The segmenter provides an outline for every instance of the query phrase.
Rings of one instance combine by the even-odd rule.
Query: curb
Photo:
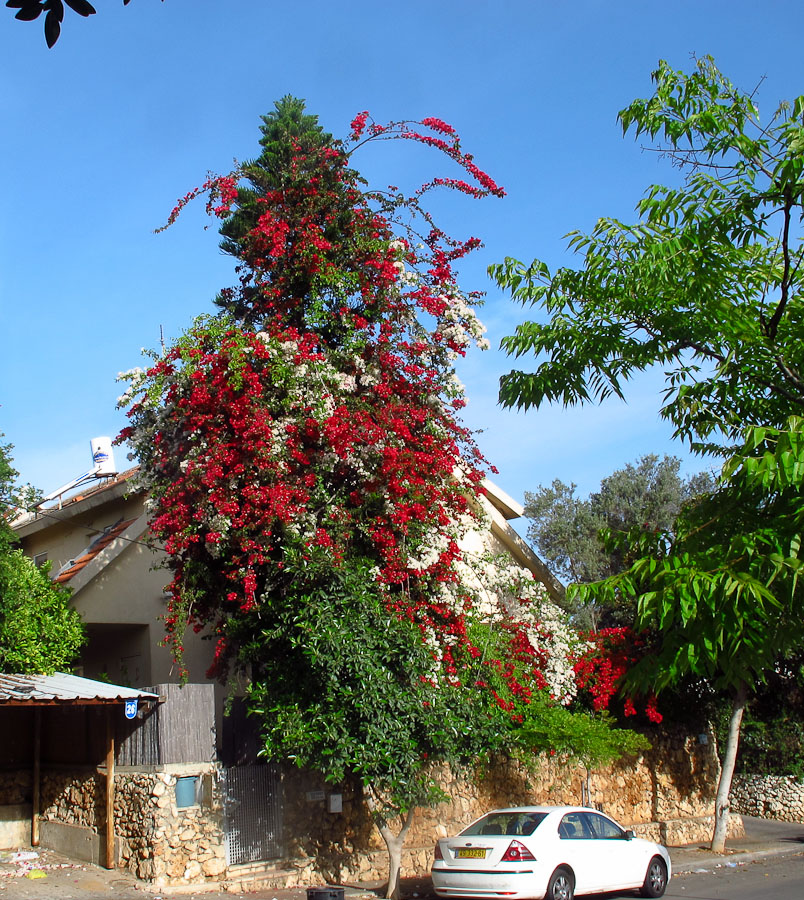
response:
[[[737,865],[756,861],[764,858],[790,856],[804,853],[804,845],[787,847],[779,846],[761,850],[737,852],[722,856],[708,856],[696,861],[674,862],[671,855],[672,870],[673,876],[708,871],[718,868],[733,867]]]

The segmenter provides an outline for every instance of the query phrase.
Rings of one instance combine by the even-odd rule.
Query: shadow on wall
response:
[[[317,774],[297,769],[286,768],[283,773],[284,817],[286,855],[290,857],[307,857],[315,860],[318,872],[328,881],[336,884],[354,877],[361,871],[361,859],[365,854],[386,849],[374,827],[370,813],[362,798],[362,790],[356,782],[335,786],[326,784]]]

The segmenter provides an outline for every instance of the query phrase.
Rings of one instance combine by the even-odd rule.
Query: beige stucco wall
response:
[[[155,568],[161,557],[140,544],[130,544],[108,565],[74,596],[72,602],[88,625],[103,623],[142,627],[141,648],[148,661],[143,676],[142,686],[177,680],[177,672],[169,648],[159,645],[165,634],[161,618],[165,614],[167,597],[163,589],[170,579],[170,574],[166,569]],[[189,671],[189,681],[203,682],[213,654],[213,644],[190,632],[186,645],[184,662]],[[107,671],[114,681],[113,670],[125,648],[109,647],[116,655],[109,659]],[[86,677],[93,677],[93,673],[85,671]]]
[[[170,573],[158,566],[164,556],[145,545],[149,540],[148,532],[139,527],[131,540],[118,539],[93,560],[65,585],[74,591],[71,601],[87,626],[89,641],[82,654],[80,673],[89,678],[107,677],[113,682],[139,687],[178,680],[178,672],[169,649],[160,645],[165,633],[160,618],[166,611],[165,585],[170,581]],[[101,532],[122,520],[139,520],[144,511],[143,495],[137,493],[126,495],[130,485],[122,483],[82,499],[72,499],[62,511],[54,510],[20,531],[23,549],[30,557],[46,552],[54,574],[70,560],[77,559]],[[187,645],[185,659],[190,681],[203,681],[213,655],[212,643],[193,634]]]
[[[127,485],[122,484],[97,494],[97,502],[93,504],[91,500],[72,499],[62,510],[47,507],[46,515],[21,528],[21,539],[23,548],[28,555],[34,556],[46,551],[53,564],[53,573],[70,560],[75,558],[97,537],[99,532],[113,525],[121,519],[137,519],[143,511],[143,502],[140,496],[115,496],[123,493]],[[81,511],[73,513],[80,505]]]

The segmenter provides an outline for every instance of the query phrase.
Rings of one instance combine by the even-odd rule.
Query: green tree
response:
[[[628,531],[638,526],[655,531],[670,531],[681,507],[714,484],[707,472],[684,479],[679,475],[680,459],[668,456],[660,457],[650,454],[614,472],[602,480],[598,490],[585,499],[575,496],[575,484],[567,485],[556,478],[549,487],[539,486],[535,492],[525,492],[525,516],[529,519],[528,536],[557,575],[567,583],[595,581],[624,570],[632,557],[628,549],[607,547],[601,533],[605,529],[613,531]],[[633,625],[636,609],[619,601],[614,607],[604,609],[594,604],[573,610],[577,625],[593,629]]]
[[[686,173],[681,187],[651,186],[637,207],[640,218],[634,226],[604,217],[589,235],[571,233],[569,246],[585,258],[582,269],[562,268],[552,275],[546,263],[536,259],[528,266],[510,258],[490,270],[498,283],[524,304],[540,304],[548,315],[547,323],[526,322],[502,342],[509,355],[546,354],[534,372],[513,371],[501,378],[501,403],[526,408],[556,401],[573,406],[622,394],[626,380],[656,365],[666,371],[663,414],[695,449],[723,453],[723,440],[739,443],[745,424],[782,426],[790,414],[804,410],[804,379],[800,370],[802,333],[801,262],[802,168],[804,164],[804,97],[782,105],[766,125],[761,124],[753,95],[741,94],[706,57],[689,76],[662,63],[654,75],[656,91],[652,98],[637,100],[619,114],[624,130],[664,140],[655,148]]]
[[[399,895],[403,846],[417,808],[447,799],[433,780],[432,762],[475,771],[489,755],[508,746],[505,723],[510,720],[473,681],[467,668],[461,685],[446,686],[434,666],[433,653],[413,622],[400,620],[390,612],[368,566],[334,568],[319,556],[292,569],[297,591],[275,599],[270,612],[240,623],[244,655],[257,670],[248,695],[249,710],[261,720],[266,756],[277,761],[288,760],[321,773],[331,783],[357,782],[389,853],[388,897]],[[484,677],[484,666],[478,662],[474,679]]]
[[[275,103],[275,108],[262,117],[260,145],[262,149],[260,156],[242,166],[243,178],[237,188],[236,207],[220,226],[221,250],[240,259],[247,255],[259,257],[261,251],[254,246],[262,237],[258,224],[265,213],[267,197],[291,190],[294,202],[285,209],[288,227],[284,239],[290,243],[298,243],[311,219],[321,228],[321,237],[332,243],[335,253],[348,243],[344,237],[354,233],[354,209],[348,198],[354,186],[341,177],[346,156],[335,156],[340,164],[322,168],[318,163],[322,152],[329,150],[334,152],[332,135],[324,131],[316,116],[306,112],[303,99],[287,95]],[[292,310],[293,325],[303,327],[311,305],[332,302],[343,303],[342,293],[333,284],[328,291],[323,284],[313,285],[317,273],[298,265],[292,254],[276,258],[259,284],[249,283],[237,291],[225,290],[216,299],[216,304],[247,325],[260,325],[272,316],[290,313],[290,309],[268,308],[257,296],[270,285],[276,289],[277,299],[292,298],[297,301]],[[294,189],[304,177],[315,179],[321,191],[330,192],[337,201],[324,208],[304,201]]]
[[[7,520],[16,512],[18,500],[14,485],[17,474],[10,461],[10,445],[0,445],[0,500],[4,506],[0,517],[0,672],[23,674],[48,674],[67,667],[73,662],[85,640],[84,631],[79,614],[68,606],[69,591],[53,584],[49,579],[47,567],[39,568],[20,550],[14,548],[14,535]]]
[[[737,753],[742,717],[751,694],[777,666],[779,659],[804,646],[801,543],[804,523],[804,419],[791,416],[786,429],[748,428],[745,442],[726,463],[717,488],[680,512],[673,534],[633,531],[618,540],[635,548],[636,559],[628,570],[602,581],[578,587],[579,596],[609,603],[613,596],[625,596],[637,605],[638,623],[655,630],[659,638],[652,649],[629,674],[629,684],[658,692],[682,683],[688,677],[702,677],[731,698],[731,710],[716,800],[712,850],[723,852],[728,822],[729,794]]]
[[[546,353],[534,372],[513,371],[501,380],[501,402],[527,408],[556,400],[573,405],[623,394],[625,383],[637,373],[659,364],[665,370],[664,415],[694,450],[719,454],[727,460],[717,489],[680,515],[674,534],[632,532],[627,539],[636,559],[625,573],[579,589],[579,595],[604,603],[618,591],[637,602],[640,624],[656,629],[660,643],[633,678],[660,690],[690,673],[704,675],[733,696],[732,714],[716,804],[713,849],[723,850],[728,812],[728,795],[745,699],[782,652],[801,641],[801,594],[798,580],[802,493],[801,418],[804,407],[801,349],[804,344],[801,221],[804,204],[804,97],[785,104],[763,125],[753,95],[738,91],[706,57],[687,75],[662,63],[654,75],[655,95],[634,102],[619,114],[624,129],[658,140],[656,148],[684,173],[680,187],[652,186],[638,205],[639,221],[633,225],[602,218],[590,235],[571,234],[570,246],[585,257],[581,269],[563,268],[554,274],[538,259],[527,267],[511,258],[491,272],[524,303],[541,303],[549,321],[523,324],[503,343],[510,354]]]

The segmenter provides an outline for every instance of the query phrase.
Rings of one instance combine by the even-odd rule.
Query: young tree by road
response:
[[[514,355],[535,353],[540,359],[534,372],[513,371],[502,378],[501,399],[506,405],[528,407],[556,401],[574,405],[624,393],[628,379],[654,365],[666,372],[663,414],[692,448],[726,458],[721,481],[708,498],[683,515],[673,534],[630,533],[628,540],[637,557],[627,572],[581,590],[581,596],[603,598],[615,591],[629,592],[638,606],[642,626],[657,628],[661,646],[637,675],[648,672],[655,688],[672,683],[688,671],[705,674],[733,696],[732,725],[718,792],[713,849],[723,850],[731,773],[745,697],[779,652],[801,640],[802,596],[799,582],[802,478],[801,415],[804,410],[802,263],[801,221],[804,210],[804,97],[783,104],[771,118],[761,122],[754,96],[737,90],[706,57],[688,75],[662,63],[654,74],[655,94],[634,102],[619,114],[623,129],[656,141],[655,148],[684,173],[680,187],[651,186],[639,204],[636,225],[602,218],[589,236],[574,232],[569,245],[584,257],[582,268],[551,271],[539,259],[527,266],[510,259],[492,269],[497,281],[522,302],[542,304],[549,321],[523,324],[503,344]]]

